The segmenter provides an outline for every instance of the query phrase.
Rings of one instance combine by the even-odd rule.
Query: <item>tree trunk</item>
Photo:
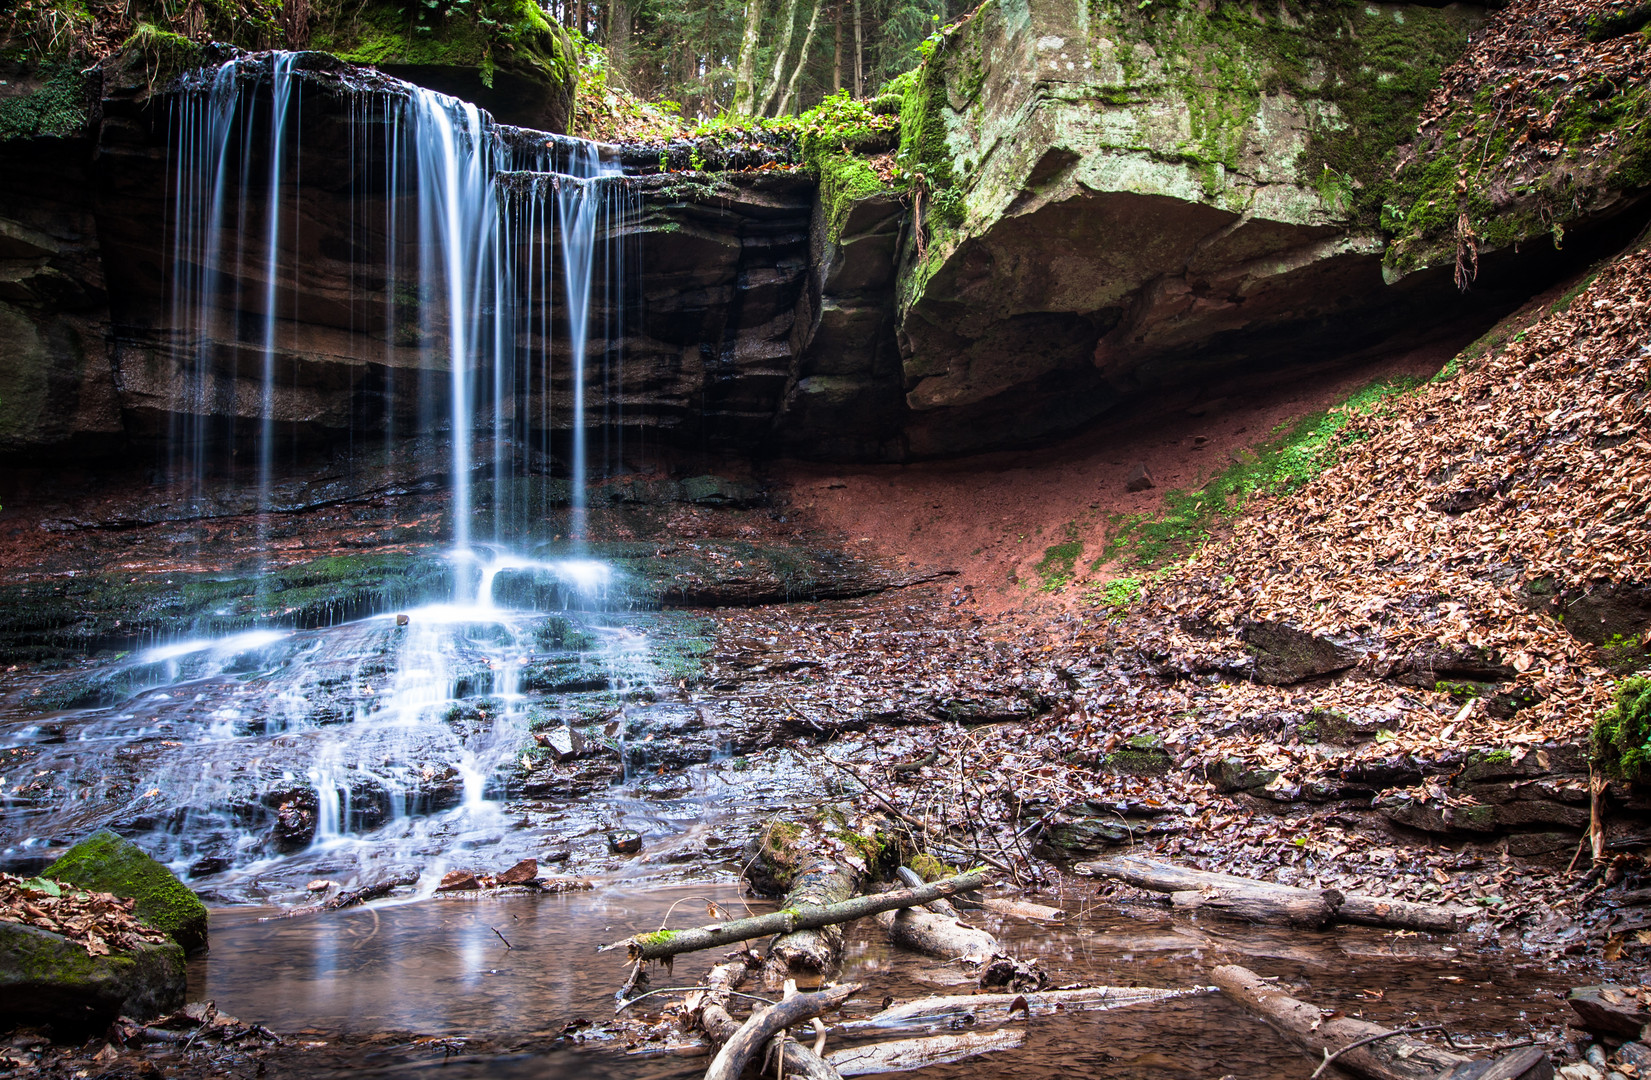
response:
[[[777,938],[769,950],[775,966],[784,968],[788,975],[803,971],[821,975],[835,967],[843,948],[843,937],[840,927],[833,925],[814,929],[797,930]],[[782,903],[782,909],[793,910],[807,906],[818,907],[842,902],[854,897],[859,885],[859,874],[838,864],[826,862],[811,869],[797,879]]]
[[[943,1035],[878,1043],[835,1051],[827,1056],[827,1062],[845,1077],[909,1071],[950,1063],[989,1052],[1021,1048],[1025,1041],[1025,1029],[1014,1028],[985,1032]]]
[[[1077,872],[1115,878],[1137,887],[1173,895],[1177,906],[1197,908],[1203,905],[1251,921],[1313,926],[1335,921],[1430,932],[1454,932],[1471,912],[1463,909],[1355,894],[1344,895],[1334,890],[1307,890],[1228,875],[1195,870],[1133,856],[1120,856],[1076,865]]]
[[[736,66],[734,85],[734,96],[729,110],[735,114],[748,115],[755,111],[755,67],[762,16],[762,0],[747,0],[746,19]]]
[[[843,5],[842,0],[835,0],[833,17],[834,27],[834,45],[832,75],[832,94],[839,92],[842,88],[843,42]]]
[[[815,0],[810,19],[796,64],[786,85],[784,93],[774,114],[783,115],[788,112],[795,95],[799,78],[808,60],[824,0]]]
[[[1361,1040],[1390,1031],[1377,1025],[1340,1016],[1328,1019],[1319,1007],[1291,997],[1242,966],[1228,965],[1215,968],[1210,977],[1230,998],[1316,1058],[1342,1049]],[[1335,1060],[1338,1067],[1373,1080],[1433,1080],[1471,1059],[1398,1034],[1348,1050]]]
[[[945,960],[960,959],[969,964],[982,965],[1002,951],[998,940],[988,932],[966,924],[953,915],[943,915],[925,910],[906,909],[895,913],[888,921],[890,941],[897,946]]]
[[[758,112],[763,115],[767,115],[780,88],[781,80],[794,35],[798,0],[785,0],[785,4],[780,28],[781,34],[779,43],[776,49],[772,71],[765,83],[761,96],[757,99],[759,104]]]
[[[606,28],[607,46],[611,71],[616,74],[625,72],[627,68],[627,57],[631,28],[630,8],[626,0],[610,0],[607,12]]]
[[[863,41],[862,8],[861,0],[853,0],[854,38],[854,93],[856,98],[864,98]]]
[[[1145,1003],[1208,994],[1212,988],[1172,989],[1133,987],[1090,987],[1077,989],[1013,993],[982,993],[927,998],[890,1007],[872,1016],[843,1022],[835,1027],[836,1031],[880,1031],[892,1028],[919,1026],[926,1027],[944,1019],[953,1028],[1002,1022],[1015,1017],[1046,1016],[1079,1011],[1099,1011]]]
[[[752,939],[833,925],[978,889],[986,883],[986,870],[974,870],[930,884],[920,889],[899,889],[871,896],[860,896],[837,904],[777,912],[679,931],[662,931],[639,935],[598,947],[598,951],[608,951],[624,946],[631,961],[657,960],[687,952],[718,947]]]

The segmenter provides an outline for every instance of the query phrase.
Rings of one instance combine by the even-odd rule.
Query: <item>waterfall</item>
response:
[[[620,392],[625,270],[621,237],[636,200],[632,189],[592,143],[502,127],[473,104],[381,76],[359,86],[328,86],[348,98],[349,178],[353,194],[349,247],[376,248],[378,268],[358,293],[354,265],[350,271],[351,355],[383,360],[386,405],[378,433],[387,445],[398,436],[398,365],[416,341],[416,432],[431,432],[444,414],[449,446],[447,504],[453,550],[468,554],[478,535],[505,549],[518,549],[552,504],[568,505],[566,536],[576,547],[588,539],[589,392],[598,386],[611,404]],[[278,52],[236,59],[191,77],[172,100],[171,293],[173,331],[182,372],[171,403],[173,475],[199,494],[211,473],[232,473],[235,461],[256,460],[261,543],[267,539],[282,445],[295,436],[299,418],[281,415],[282,374],[303,357],[288,328],[306,268],[300,169],[305,54]],[[251,394],[238,367],[247,353],[258,356],[257,391]],[[552,461],[567,483],[566,500],[549,495]],[[490,497],[477,504],[476,469],[491,471]],[[243,326],[243,310],[262,314],[258,327]],[[554,437],[559,428],[568,432],[565,453]],[[552,356],[567,356],[566,371],[557,371]]]

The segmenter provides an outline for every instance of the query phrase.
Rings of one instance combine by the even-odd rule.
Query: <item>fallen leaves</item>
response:
[[[105,893],[78,889],[66,883],[44,878],[26,878],[0,873],[0,920],[36,927],[62,936],[81,945],[92,956],[131,952],[144,943],[162,943],[171,939],[164,933],[139,920],[133,913],[134,901]]]

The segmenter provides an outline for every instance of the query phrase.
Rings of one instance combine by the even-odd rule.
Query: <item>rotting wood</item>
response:
[[[1244,921],[1317,929],[1333,923],[1343,895],[1331,889],[1321,894],[1275,894],[1270,891],[1232,888],[1205,887],[1201,889],[1174,892],[1170,894],[1173,907],[1184,910],[1208,910]]]
[[[1204,893],[1204,905],[1253,921],[1288,921],[1310,915],[1320,905],[1328,909],[1330,921],[1432,932],[1455,932],[1472,916],[1471,910],[1328,890],[1315,891],[1212,872],[1196,870],[1134,856],[1119,856],[1075,865],[1077,873],[1113,878],[1143,889],[1167,893]],[[1300,904],[1316,898],[1318,904]]]
[[[771,976],[782,977],[786,973],[806,972],[823,974],[833,969],[843,953],[843,934],[837,925],[801,929],[780,935],[770,947]],[[820,861],[798,877],[782,903],[782,910],[797,910],[813,907],[825,907],[851,899],[859,888],[859,874],[851,868],[835,861]]]
[[[1316,1057],[1333,1054],[1371,1036],[1390,1036],[1348,1050],[1335,1060],[1338,1067],[1373,1080],[1436,1080],[1443,1073],[1470,1062],[1470,1058],[1405,1036],[1371,1023],[1340,1016],[1326,1017],[1325,1010],[1291,996],[1240,965],[1223,965],[1213,970],[1212,979],[1227,996],[1290,1040]]]
[[[800,993],[757,1011],[724,1043],[705,1074],[706,1080],[738,1080],[750,1062],[772,1038],[790,1027],[836,1008],[860,988],[858,984],[845,984],[813,993]]]
[[[842,903],[813,908],[787,910],[679,931],[662,931],[639,935],[598,947],[601,952],[625,947],[630,960],[657,960],[687,952],[719,947],[757,938],[844,923],[883,912],[916,905],[982,887],[988,878],[985,870],[975,870],[916,889],[899,889],[880,894],[855,897]]]
[[[723,1046],[739,1031],[741,1024],[727,1013],[727,998],[736,992],[758,962],[752,956],[749,962],[738,961],[714,966],[705,981],[706,990],[693,992],[684,1002],[685,1009],[709,1040],[713,1052]],[[782,1048],[782,1059],[786,1075],[803,1080],[841,1080],[840,1074],[812,1050],[787,1037]]]
[[[1035,903],[997,898],[986,898],[981,901],[981,905],[984,909],[1000,915],[1006,915],[1029,920],[1051,922],[1064,921],[1068,913],[1060,909]]]
[[[983,965],[1004,950],[994,935],[963,920],[954,906],[944,898],[929,901],[920,909],[914,907],[880,915],[879,919],[887,928],[891,942],[897,946],[946,960],[960,960],[969,965]],[[901,881],[911,887],[922,887],[922,879],[911,868],[901,867],[896,871]]]
[[[1048,1015],[1060,1011],[1096,1011],[1215,992],[1213,987],[1176,988],[1108,987],[1091,987],[1026,993],[973,994],[932,997],[893,1006],[871,1016],[838,1024],[837,1031],[897,1027],[927,1023],[942,1018],[985,1023],[1008,1020],[1014,1017]]]
[[[1025,1042],[1025,1029],[1010,1029],[889,1041],[835,1051],[827,1055],[826,1061],[843,1077],[901,1072],[951,1063],[982,1054],[1020,1048]]]

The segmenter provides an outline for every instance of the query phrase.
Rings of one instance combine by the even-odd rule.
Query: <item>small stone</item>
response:
[[[476,890],[481,888],[481,884],[476,874],[468,871],[455,870],[445,873],[437,887],[437,892]]]
[[[1157,487],[1155,481],[1145,463],[1138,463],[1130,471],[1126,480],[1125,487],[1127,492],[1139,492]]]
[[[628,831],[608,833],[608,845],[610,853],[627,855],[639,853],[642,849],[642,839],[639,833]]]
[[[1632,1037],[1638,1035],[1651,1018],[1634,994],[1618,986],[1602,985],[1572,988],[1566,1001],[1578,1015],[1578,1026],[1597,1034],[1615,1035]]]
[[[395,625],[398,627],[404,627],[410,625],[410,616],[405,613],[398,613],[395,617]]]
[[[1636,1071],[1642,1072],[1651,1067],[1651,1047],[1647,1047],[1644,1042],[1632,1041],[1624,1044],[1616,1051],[1615,1060],[1618,1065],[1632,1065]]]
[[[571,847],[563,846],[545,851],[540,857],[543,862],[555,864],[566,863],[571,857]]]
[[[528,858],[520,861],[496,877],[496,884],[500,886],[525,885],[534,881],[538,874],[538,863],[536,859]]]
[[[323,892],[333,887],[335,883],[326,879],[316,879],[309,882],[306,886],[306,891],[311,892]]]

